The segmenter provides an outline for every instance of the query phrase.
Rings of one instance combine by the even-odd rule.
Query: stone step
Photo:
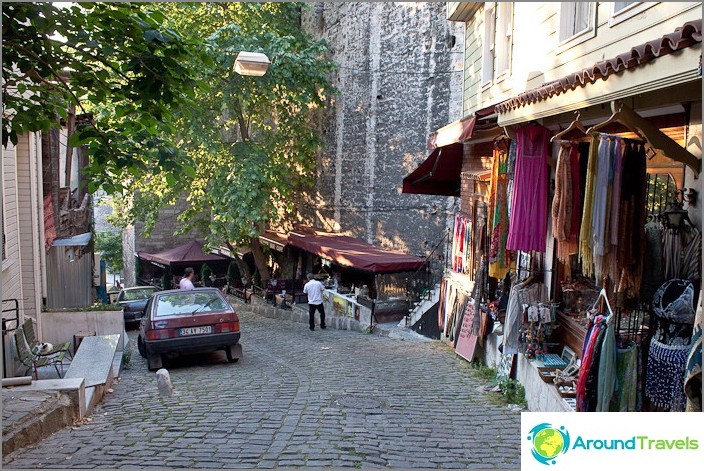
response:
[[[68,396],[58,391],[37,391],[14,393],[7,387],[3,392],[3,396],[17,394],[12,400],[8,401],[3,400],[3,430],[2,447],[3,457],[23,448],[36,443],[57,431],[73,423],[74,417],[74,409],[71,401]]]

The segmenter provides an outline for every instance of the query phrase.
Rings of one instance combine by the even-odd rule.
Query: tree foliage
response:
[[[321,149],[322,140],[311,121],[336,91],[326,77],[336,66],[324,57],[328,49],[323,42],[315,41],[300,29],[300,3],[273,3],[261,4],[236,2],[224,4],[165,4],[151,5],[166,14],[168,24],[186,37],[194,39],[210,33],[207,42],[212,65],[203,72],[211,89],[196,92],[196,106],[190,116],[178,125],[182,147],[195,164],[193,173],[181,175],[188,184],[189,209],[180,216],[184,232],[196,227],[201,229],[209,244],[217,245],[228,243],[249,245],[273,221],[279,222],[292,214],[295,194],[310,185],[315,171],[316,153]],[[155,221],[155,209],[176,200],[180,188],[162,178],[151,178],[135,182],[139,196],[135,201],[134,214],[144,221]],[[240,51],[263,52],[272,60],[269,69],[263,77],[240,76],[234,70],[235,58]]]
[[[122,237],[120,232],[101,232],[96,233],[95,246],[96,251],[100,252],[107,265],[113,273],[121,272],[123,268],[123,250]]]
[[[22,3],[2,2],[3,100],[3,145],[17,142],[17,136],[27,132],[42,131],[59,127],[59,120],[70,120],[69,108],[75,106],[76,112],[84,118],[77,121],[76,130],[68,142],[73,146],[86,145],[90,156],[91,191],[102,185],[109,194],[120,190],[125,180],[146,173],[179,173],[191,166],[173,143],[175,132],[173,122],[191,109],[187,104],[194,98],[199,82],[196,72],[201,61],[209,61],[200,41],[185,41],[174,30],[163,27],[164,15],[157,10],[146,10],[142,5],[126,3],[83,3],[60,9],[53,3]]]

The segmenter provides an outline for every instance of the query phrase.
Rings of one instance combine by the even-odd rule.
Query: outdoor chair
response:
[[[37,347],[41,344],[38,340],[33,326],[33,322],[31,318],[27,318],[23,324],[23,328],[26,339],[31,351],[40,356],[48,356],[55,355],[61,352],[65,352],[69,359],[73,359],[70,350],[70,342],[67,342],[53,346],[51,350],[47,352],[41,352],[40,354]]]
[[[14,334],[15,341],[17,349],[17,355],[19,360],[26,368],[24,375],[33,370],[35,378],[39,380],[38,371],[38,367],[53,365],[61,379],[63,376],[63,362],[66,352],[61,351],[54,355],[50,356],[45,355],[41,356],[33,354],[27,342],[23,327],[19,327]]]

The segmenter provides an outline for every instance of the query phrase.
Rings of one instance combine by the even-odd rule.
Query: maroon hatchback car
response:
[[[162,367],[163,358],[188,354],[203,353],[218,350],[224,350],[229,362],[237,362],[242,355],[239,319],[234,309],[220,291],[214,288],[197,288],[193,290],[171,290],[154,293],[147,303],[140,327],[138,338],[138,350],[142,357],[146,358],[149,370],[156,370]]]

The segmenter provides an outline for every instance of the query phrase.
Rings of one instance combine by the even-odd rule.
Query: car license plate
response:
[[[200,327],[195,327],[183,328],[179,329],[179,336],[185,336],[212,333],[212,326],[198,326]]]

